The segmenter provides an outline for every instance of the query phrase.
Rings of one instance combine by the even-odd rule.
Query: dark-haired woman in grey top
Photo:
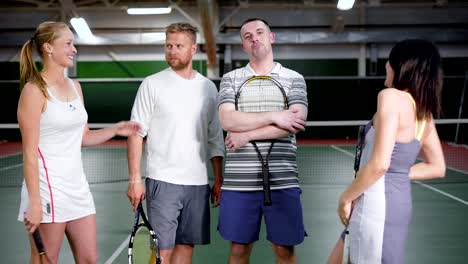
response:
[[[394,87],[382,90],[378,96],[377,111],[373,119],[366,127],[366,133],[360,167],[355,180],[342,194],[339,200],[338,212],[341,222],[349,229],[350,263],[404,263],[406,238],[412,213],[411,180],[422,180],[445,176],[445,162],[439,138],[435,127],[433,118],[438,116],[440,111],[440,95],[442,84],[442,76],[439,51],[432,43],[422,40],[405,40],[396,44],[391,51],[386,67],[387,74],[385,82],[386,87]],[[342,263],[343,240],[339,239],[329,259],[329,263]],[[414,164],[420,151],[425,155],[427,161]]]

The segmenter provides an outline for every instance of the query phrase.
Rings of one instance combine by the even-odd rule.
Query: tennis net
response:
[[[365,124],[369,121],[359,120],[361,121],[320,121],[308,122],[306,131],[298,134],[298,152],[297,159],[301,184],[347,184],[351,181],[353,172],[354,148],[359,125]],[[82,148],[82,156],[83,164],[89,183],[93,184],[123,181],[128,180],[128,173],[126,141],[122,139],[111,141],[105,144],[93,147]],[[443,144],[444,154],[449,168],[447,177],[441,180],[435,180],[434,183],[451,183],[468,182],[468,119],[457,119],[453,120],[445,119],[437,121],[437,128]],[[20,186],[23,180],[23,170],[21,142],[15,141],[0,141],[0,187],[11,187]],[[17,129],[11,124],[8,128],[0,125],[0,131]],[[143,157],[142,172],[144,172],[145,162],[145,157]],[[96,124],[91,127],[102,127],[106,124]]]

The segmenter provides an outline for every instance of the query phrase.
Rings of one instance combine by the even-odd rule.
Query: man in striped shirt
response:
[[[264,216],[267,229],[267,238],[272,244],[278,263],[297,263],[294,246],[300,244],[306,235],[303,222],[296,156],[296,133],[305,129],[305,123],[307,115],[307,93],[304,78],[298,73],[284,67],[273,60],[272,44],[276,37],[270,30],[268,23],[261,19],[255,18],[244,21],[240,32],[243,49],[249,55],[249,62],[247,66],[230,72],[224,75],[221,82],[219,96],[219,109],[221,124],[228,133],[225,142],[227,151],[218,229],[224,239],[231,241],[229,263],[248,263],[253,243],[258,240],[262,216]],[[242,83],[250,77],[258,75],[267,75],[279,81],[285,90],[289,104],[289,109],[275,112],[247,113],[235,110],[235,95]],[[261,163],[250,140],[276,139],[269,161],[272,206],[263,205],[263,192]],[[269,148],[258,147],[265,151]]]

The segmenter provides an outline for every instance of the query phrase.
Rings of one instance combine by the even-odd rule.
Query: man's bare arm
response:
[[[225,143],[230,150],[234,150],[246,144],[250,141],[256,140],[275,139],[283,138],[288,136],[305,130],[305,125],[305,121],[307,117],[307,106],[300,104],[295,104],[290,107],[290,110],[296,111],[297,118],[299,118],[304,121],[304,125],[302,126],[292,127],[294,128],[290,130],[286,130],[274,125],[268,125],[263,127],[248,131],[242,132],[230,132],[226,138]]]
[[[219,107],[219,111],[222,128],[226,131],[233,132],[243,132],[250,131],[272,125],[290,132],[291,133],[295,133],[300,130],[305,126],[305,122],[304,113],[300,112],[301,107],[292,107],[288,110],[272,112],[250,113],[241,112],[236,110],[234,104],[228,103],[224,103]]]
[[[129,173],[129,182],[127,191],[127,195],[132,205],[134,211],[137,209],[138,205],[145,197],[145,188],[142,182],[140,166],[142,154],[143,144],[143,138],[139,135],[133,135],[128,137],[127,142],[127,154]]]

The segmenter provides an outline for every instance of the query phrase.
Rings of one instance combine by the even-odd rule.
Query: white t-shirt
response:
[[[139,88],[132,111],[131,120],[138,122],[142,125],[141,137],[147,137],[146,150],[147,154],[146,177],[170,183],[184,185],[204,185],[208,183],[207,170],[207,163],[214,156],[224,156],[224,148],[223,137],[217,110],[217,89],[213,82],[196,72],[195,77],[189,80],[181,77],[170,68],[168,68],[160,72],[145,78]]]

